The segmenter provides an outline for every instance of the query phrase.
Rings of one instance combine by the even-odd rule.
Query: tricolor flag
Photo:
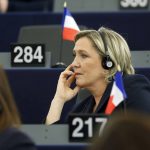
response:
[[[74,41],[74,38],[75,36],[80,30],[77,24],[72,16],[70,12],[67,8],[66,5],[66,1],[64,4],[64,11],[63,24],[62,35],[64,40],[67,40]]]
[[[109,100],[108,101],[107,108],[106,106],[105,114],[109,115],[110,114],[112,113],[115,108],[116,107],[124,100],[127,98],[126,92],[125,92],[122,79],[122,73],[118,71],[117,72],[115,75],[115,79],[113,84],[112,89]]]

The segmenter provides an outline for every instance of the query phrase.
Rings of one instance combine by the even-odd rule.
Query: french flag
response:
[[[67,40],[74,41],[74,38],[75,36],[80,30],[77,24],[72,16],[70,12],[67,8],[66,5],[67,7],[66,1],[64,4],[64,11],[63,24],[62,35],[64,40]]]
[[[112,89],[109,100],[108,101],[107,108],[106,106],[105,114],[109,115],[114,111],[115,107],[116,107],[123,101],[127,98],[126,92],[125,92],[123,83],[122,78],[122,73],[119,71],[117,71],[115,75],[115,79],[113,83]]]

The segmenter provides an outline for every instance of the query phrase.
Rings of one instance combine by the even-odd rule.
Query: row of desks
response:
[[[43,123],[47,114],[51,101],[52,100],[55,93],[58,79],[60,74],[63,70],[64,69],[6,69],[6,73],[7,73],[10,84],[12,90],[18,107],[21,115],[22,121],[25,124],[39,124]],[[140,74],[144,74],[146,76],[150,79],[150,68],[136,68],[136,72]],[[67,113],[71,110],[75,102],[75,100],[66,104],[64,108],[64,114],[62,114],[64,118]]]

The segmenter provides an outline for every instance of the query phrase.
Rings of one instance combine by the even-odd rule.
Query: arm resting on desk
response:
[[[59,99],[55,98],[54,98],[51,103],[51,104],[48,114],[46,118],[46,122],[45,122],[47,125],[52,124],[60,119],[61,114],[64,104],[64,102],[63,101],[59,101]]]

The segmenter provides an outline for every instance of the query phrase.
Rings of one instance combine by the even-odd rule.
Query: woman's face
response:
[[[81,37],[75,44],[75,46],[73,50],[73,53],[75,57],[73,62],[72,63],[73,69],[74,67],[74,71],[76,74],[75,76],[76,80],[76,84],[81,87],[87,88],[90,87],[95,86],[95,84],[98,84],[105,80],[105,77],[104,70],[101,64],[101,58],[97,51],[93,46],[90,40],[86,37]]]

